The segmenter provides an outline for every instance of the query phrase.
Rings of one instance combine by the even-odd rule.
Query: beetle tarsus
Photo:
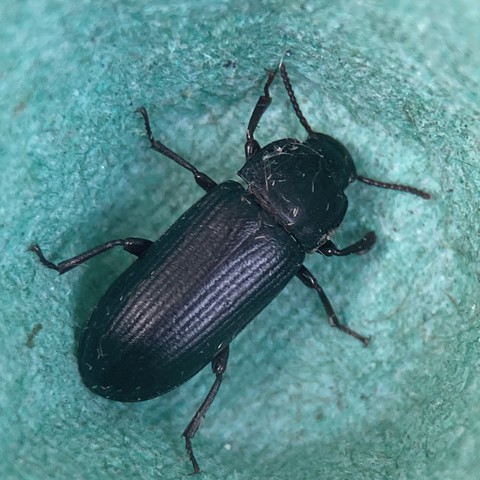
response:
[[[229,346],[227,346],[216,355],[212,361],[212,370],[216,377],[214,382],[210,390],[199,408],[182,434],[185,439],[186,451],[194,469],[193,473],[195,474],[200,472],[200,468],[193,452],[193,449],[191,441],[198,430],[203,419],[217,394],[223,379],[223,376],[227,367],[229,352]]]
[[[46,267],[57,271],[61,273],[58,265],[46,259],[39,245],[37,244],[33,244],[27,249],[30,251],[34,252],[38,257],[40,262]]]
[[[191,440],[191,438],[184,435],[185,437],[186,444],[186,448],[189,459],[192,464],[193,468],[193,470],[192,474],[196,474],[200,473],[200,468],[193,451]]]

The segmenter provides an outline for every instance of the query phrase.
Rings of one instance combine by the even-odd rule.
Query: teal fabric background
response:
[[[265,78],[264,67],[276,67],[283,51],[300,104],[313,127],[343,140],[355,158],[359,172],[371,177],[415,185],[432,193],[431,201],[356,184],[349,188],[350,210],[335,240],[342,247],[374,228],[379,242],[370,254],[353,258],[309,257],[307,264],[325,288],[340,317],[358,331],[374,336],[369,348],[328,327],[319,299],[296,280],[233,342],[227,378],[194,443],[204,479],[476,479],[480,470],[479,205],[480,8],[477,0],[397,1],[186,0],[173,2],[156,1],[27,0],[0,4],[0,246],[0,479],[69,480],[184,478],[191,470],[180,435],[213,381],[208,369],[176,391],[142,404],[120,404],[94,396],[82,385],[77,370],[75,350],[82,324],[108,284],[133,259],[123,251],[110,252],[61,277],[41,266],[25,248],[36,240],[56,262],[110,239],[128,236],[158,237],[201,193],[188,173],[150,150],[136,107],[147,106],[157,136],[218,181],[233,178],[243,162],[244,130]],[[273,104],[257,132],[261,143],[287,136],[305,137],[279,81],[272,87]]]

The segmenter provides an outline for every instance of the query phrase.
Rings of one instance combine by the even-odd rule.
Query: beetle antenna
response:
[[[358,175],[357,180],[369,185],[387,189],[401,191],[415,195],[427,200],[431,198],[431,196],[429,193],[411,186],[400,184],[389,183],[372,179],[364,176]]]
[[[305,129],[309,135],[313,134],[314,132],[305,118],[299,106],[296,98],[284,63],[282,62],[280,66],[280,70],[281,76],[294,110],[300,122]]]

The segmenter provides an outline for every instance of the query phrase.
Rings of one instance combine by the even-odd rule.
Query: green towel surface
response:
[[[218,395],[193,443],[205,479],[358,479],[472,480],[479,478],[480,464],[480,279],[479,256],[480,234],[480,69],[478,61],[480,12],[477,0],[441,1],[211,0],[94,2],[90,1],[24,0],[0,5],[0,188],[0,480],[185,479],[192,470],[180,436],[214,380],[209,367],[179,389],[145,403],[121,404],[94,395],[81,383],[75,353],[84,322],[106,288],[133,259],[124,251],[111,251],[62,276],[41,266],[27,247],[37,241],[51,261],[62,261],[108,240],[133,236],[156,239],[202,194],[189,173],[150,149],[137,107],[148,107],[155,135],[218,182],[234,178],[244,162],[245,127],[266,79],[265,68],[275,68],[283,55],[300,105],[312,128],[339,138],[353,154],[359,174],[415,186],[431,192],[431,201],[356,183],[348,188],[349,210],[334,240],[342,248],[374,229],[378,243],[367,255],[336,258],[309,255],[306,263],[327,293],[340,318],[357,331],[373,337],[369,348],[330,327],[318,297],[296,279],[232,342],[228,372]],[[278,78],[271,88],[273,101],[256,134],[261,144],[287,137],[306,138]]]

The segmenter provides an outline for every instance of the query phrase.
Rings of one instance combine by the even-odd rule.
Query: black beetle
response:
[[[113,240],[57,264],[47,261],[38,245],[31,246],[43,265],[56,270],[61,274],[114,247],[121,246],[138,258],[108,289],[93,311],[80,339],[78,354],[79,370],[85,385],[95,393],[112,400],[131,402],[149,400],[181,385],[210,363],[216,378],[204,401],[183,433],[186,441],[186,449],[195,473],[200,471],[190,443],[219,388],[226,369],[230,343],[247,324],[273,300],[294,276],[317,292],[332,325],[367,344],[368,339],[340,323],[325,293],[313,275],[303,264],[305,254],[317,252],[327,256],[339,256],[365,253],[375,244],[375,232],[370,232],[354,244],[340,250],[330,239],[344,218],[348,203],[344,191],[355,180],[379,187],[403,191],[429,199],[430,194],[412,187],[377,181],[357,174],[352,157],[344,146],[332,137],[313,131],[300,110],[284,65],[280,63],[279,69],[294,111],[309,135],[304,142],[290,138],[275,141],[262,148],[254,138],[254,131],[271,101],[269,88],[278,70],[269,72],[263,95],[259,97],[247,127],[245,148],[246,162],[238,173],[247,184],[247,190],[237,182],[231,181],[219,184],[154,138],[146,109],[140,108],[151,147],[193,173],[196,183],[208,192],[189,209],[155,242],[138,238]]]

